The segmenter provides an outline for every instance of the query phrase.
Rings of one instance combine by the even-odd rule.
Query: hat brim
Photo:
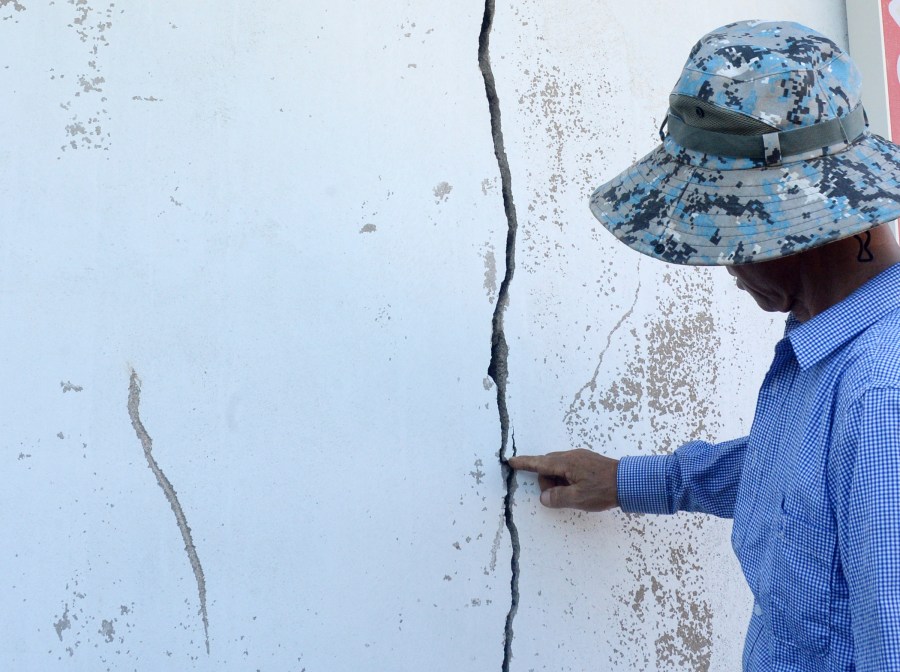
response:
[[[663,144],[612,180],[595,189],[589,205],[596,218],[623,243],[641,253],[676,264],[697,265],[734,265],[768,260],[798,253],[866,230],[900,217],[900,147],[868,132],[841,152],[775,166],[729,169],[706,167],[716,161],[684,160]]]

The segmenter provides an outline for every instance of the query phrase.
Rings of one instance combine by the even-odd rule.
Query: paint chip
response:
[[[439,204],[446,201],[448,196],[453,188],[448,182],[442,181],[435,186],[433,190],[433,194],[435,198],[435,203]]]
[[[113,622],[108,620],[104,619],[98,632],[104,636],[106,642],[110,643],[114,640],[115,632]]]
[[[483,286],[486,292],[489,303],[493,305],[496,298],[497,286],[497,268],[495,255],[493,246],[489,243],[484,246],[483,255],[485,270]],[[491,389],[486,386],[485,389]]]
[[[69,608],[68,604],[66,604],[63,616],[54,624],[54,628],[61,642],[63,640],[62,633],[63,631],[71,628],[71,623],[69,619]]]

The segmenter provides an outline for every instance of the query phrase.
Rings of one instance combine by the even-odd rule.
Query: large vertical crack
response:
[[[176,491],[152,455],[152,441],[141,420],[139,412],[141,380],[133,369],[130,378],[127,408],[132,425],[142,446],[148,464],[173,511],[185,545],[185,549],[196,580],[200,605],[200,613],[204,628],[206,652],[210,654],[205,578],[186,518],[184,511],[178,499]]]
[[[507,235],[505,257],[505,274],[500,287],[492,319],[491,354],[488,374],[494,381],[497,391],[497,403],[501,429],[501,443],[499,454],[501,473],[506,489],[504,500],[504,518],[512,546],[510,592],[510,607],[505,621],[502,672],[508,672],[512,657],[513,623],[519,603],[519,564],[520,546],[518,533],[513,514],[513,499],[516,488],[515,472],[508,466],[508,458],[516,454],[515,441],[511,431],[507,402],[508,358],[508,346],[504,331],[504,314],[509,302],[509,287],[515,271],[515,246],[517,227],[517,219],[512,190],[511,175],[503,138],[499,100],[490,60],[489,43],[495,11],[495,0],[485,0],[485,9],[479,37],[478,62],[484,81],[489,111],[494,150],[501,178],[501,188],[507,224]]]

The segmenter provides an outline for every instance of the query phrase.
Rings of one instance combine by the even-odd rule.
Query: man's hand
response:
[[[573,508],[592,512],[601,511],[618,506],[616,480],[618,461],[584,449],[561,452],[555,452],[542,456],[519,456],[508,459],[508,463],[513,469],[536,472],[541,491],[540,502],[550,508]]]

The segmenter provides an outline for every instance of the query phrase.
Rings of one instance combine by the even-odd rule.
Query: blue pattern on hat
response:
[[[595,216],[624,243],[641,252],[676,264],[719,265],[750,263],[792,254],[842,238],[900,217],[900,147],[868,132],[851,144],[840,143],[788,157],[776,156],[771,142],[767,146],[771,166],[763,159],[723,157],[685,149],[668,136],[662,145],[593,193],[590,205]],[[730,24],[705,35],[694,47],[671,95],[691,96],[727,111],[737,112],[785,131],[844,117],[860,103],[861,77],[851,60],[833,41],[797,23],[750,21]]]

